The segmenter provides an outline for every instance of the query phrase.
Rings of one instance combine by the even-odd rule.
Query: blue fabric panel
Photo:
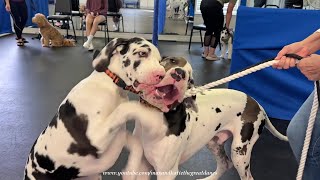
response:
[[[192,2],[190,1],[192,0],[189,0],[189,5],[188,14],[186,15],[190,16],[194,16],[194,7]]]
[[[12,33],[11,24],[10,16],[8,12],[5,9],[5,4],[3,0],[0,0],[0,34],[7,33]]]
[[[27,26],[32,26],[36,27],[37,26],[32,23],[32,16],[33,18],[36,13],[41,13],[48,17],[49,13],[49,9],[48,4],[49,4],[48,0],[26,0],[27,5],[28,9],[28,19],[26,25]]]
[[[320,11],[285,9],[252,8],[240,6],[238,10],[234,43],[231,67],[231,73],[237,72],[247,67],[260,62],[263,60],[273,58],[283,46],[296,41],[302,40],[312,33],[320,27]],[[242,91],[254,97],[265,109],[270,117],[286,120],[290,120],[308,96],[313,89],[313,83],[309,81],[295,68],[288,70],[278,70],[271,67],[233,81],[229,83],[229,88]]]
[[[166,15],[166,1],[162,0],[160,0],[159,3],[158,19],[158,34],[159,34],[163,33],[165,25]]]
[[[158,20],[159,12],[158,14],[159,10],[159,0],[155,0],[154,3],[154,10],[153,25],[153,31],[152,42],[156,47],[158,44]]]
[[[246,6],[246,1],[248,0],[241,0],[240,5],[242,6]]]

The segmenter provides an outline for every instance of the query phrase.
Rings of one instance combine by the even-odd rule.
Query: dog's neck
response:
[[[108,69],[106,69],[105,73],[108,75],[117,86],[125,90],[131,91],[132,92],[136,94],[140,93],[136,91],[135,90],[132,86],[127,86],[127,84],[118,76],[110,70]]]

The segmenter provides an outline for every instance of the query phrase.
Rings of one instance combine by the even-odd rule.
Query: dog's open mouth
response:
[[[170,85],[159,86],[161,87],[156,87],[156,88],[155,92],[157,97],[163,99],[168,100],[172,100],[177,96],[179,95],[179,91],[178,90],[173,84],[168,84]]]

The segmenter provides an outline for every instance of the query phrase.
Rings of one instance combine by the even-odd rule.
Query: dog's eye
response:
[[[140,57],[147,57],[148,56],[147,52],[140,51],[139,53],[138,53]]]
[[[171,64],[172,63],[176,63],[176,60],[174,59],[170,59]]]

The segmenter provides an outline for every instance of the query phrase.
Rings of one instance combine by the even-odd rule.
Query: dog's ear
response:
[[[100,50],[95,50],[93,54],[93,60],[100,54]]]
[[[106,45],[96,57],[94,57],[92,64],[95,70],[99,72],[104,72],[108,67],[110,63],[110,59],[111,59],[113,55],[122,51],[127,51],[129,47],[128,46],[128,40],[126,39],[119,38],[115,38]]]

